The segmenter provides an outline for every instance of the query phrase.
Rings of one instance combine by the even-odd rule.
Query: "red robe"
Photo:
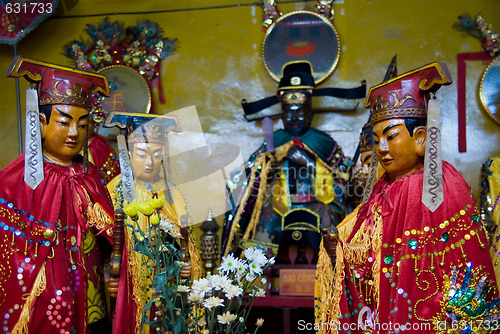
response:
[[[34,191],[24,181],[24,155],[21,155],[0,171],[0,255],[0,314],[3,319],[2,330],[9,333],[15,328],[20,328],[29,333],[87,333],[87,298],[86,293],[87,283],[83,255],[83,239],[91,224],[103,230],[112,223],[113,211],[109,197],[96,168],[89,163],[89,174],[83,174],[83,164],[77,161],[71,168],[44,162],[44,179]]]
[[[363,328],[378,333],[399,333],[404,325],[407,333],[447,333],[444,328],[459,328],[471,323],[480,324],[486,314],[476,315],[472,312],[477,304],[470,303],[471,310],[465,311],[465,305],[454,307],[449,305],[450,286],[466,286],[467,263],[470,263],[472,275],[468,288],[481,290],[480,278],[484,276],[486,286],[484,295],[474,297],[479,304],[493,305],[492,300],[498,297],[492,265],[485,233],[470,188],[462,177],[450,164],[443,162],[444,200],[434,213],[430,211],[421,203],[423,176],[422,169],[391,183],[386,173],[376,185],[368,202],[359,208],[357,217],[347,229],[343,241],[338,243],[333,296],[328,307],[323,306],[333,327],[340,325],[340,332],[363,333]],[[454,322],[446,313],[461,313],[461,318]],[[335,332],[338,328],[323,326],[325,333]],[[458,277],[453,285],[454,266]]]
[[[106,184],[110,182],[113,178],[120,174],[120,170],[119,161],[116,155],[116,153],[106,140],[98,135],[95,135],[89,139],[88,149],[89,151],[90,160],[97,168],[102,178]]]

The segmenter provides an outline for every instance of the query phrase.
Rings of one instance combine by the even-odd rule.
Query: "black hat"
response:
[[[315,84],[313,74],[312,66],[310,62],[306,61],[293,61],[295,62],[290,62],[284,65],[282,69],[282,78],[279,84],[278,90],[301,89],[315,89]]]

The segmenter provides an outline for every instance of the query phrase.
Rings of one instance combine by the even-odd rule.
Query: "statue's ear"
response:
[[[414,128],[414,132],[413,136],[415,141],[415,150],[418,156],[420,157],[424,157],[425,153],[426,139],[427,132],[427,128],[423,126],[421,126],[415,129]]]
[[[46,137],[47,119],[45,114],[43,113],[39,113],[40,127],[41,132],[41,136],[42,140]]]

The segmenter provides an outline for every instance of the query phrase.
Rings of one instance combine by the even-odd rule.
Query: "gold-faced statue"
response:
[[[129,156],[133,174],[136,178],[136,182],[141,183],[146,182],[152,184],[162,180],[162,175],[163,145],[159,143],[148,143],[138,142],[131,145],[130,146]]]
[[[375,152],[378,160],[383,168],[389,175],[392,179],[397,180],[422,168],[424,160],[426,135],[426,126],[419,126],[413,129],[409,129],[405,123],[405,119],[387,119],[374,124],[373,128]]]
[[[46,106],[51,108],[50,114],[40,113],[40,118],[42,145],[42,151],[45,157],[51,161],[61,165],[69,166],[73,164],[73,159],[78,155],[86,141],[89,109],[81,106],[56,104]]]

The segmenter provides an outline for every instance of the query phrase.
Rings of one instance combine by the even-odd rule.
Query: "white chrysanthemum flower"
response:
[[[201,295],[197,293],[192,292],[192,293],[189,294],[188,299],[190,302],[197,303],[201,301],[202,299]]]
[[[264,297],[265,295],[265,290],[261,288],[257,288],[259,289],[252,291],[252,295],[256,297]]]
[[[203,302],[203,306],[208,309],[214,308],[217,307],[222,307],[223,305],[223,299],[213,296],[207,299]]]
[[[187,286],[183,285],[179,285],[177,288],[177,291],[180,293],[185,293],[190,291],[190,288]]]
[[[262,251],[259,249],[252,246],[244,250],[244,255],[246,259],[250,262],[252,261],[261,254],[263,255]]]
[[[275,257],[270,257],[272,258],[268,259],[268,265],[274,265],[275,261]]]
[[[243,292],[243,289],[240,287],[235,285],[231,285],[223,290],[227,299],[231,300],[232,298],[240,296]]]
[[[221,265],[218,270],[221,271],[225,273],[234,273],[240,265],[239,260],[234,257],[232,253],[225,257],[223,257]]]
[[[228,311],[221,315],[217,315],[218,322],[224,325],[228,325],[229,324],[237,318],[237,315],[233,314],[232,314]]]
[[[219,275],[212,275],[208,277],[210,286],[217,291],[218,291],[227,287],[231,285],[231,281],[229,280],[227,276]]]
[[[260,284],[265,285],[267,283],[267,279],[263,277],[260,282]]]
[[[253,263],[255,267],[263,267],[268,263],[268,259],[267,258],[261,250],[256,248],[250,247],[250,248],[245,250],[245,256],[247,259],[249,263]],[[248,254],[246,253],[249,252]]]
[[[207,292],[211,290],[210,281],[206,278],[201,278],[201,279],[193,281],[191,288],[193,292],[198,294],[203,298]]]
[[[248,264],[244,263],[245,262],[240,262],[240,266],[236,269],[236,277],[237,281],[240,281],[242,277],[244,277],[247,273],[248,268]]]
[[[253,275],[259,276],[262,275],[263,271],[263,264],[261,267],[261,265],[258,261],[254,261],[249,264],[249,273]]]
[[[160,229],[167,233],[171,233],[172,232],[174,227],[174,223],[169,221],[170,220],[160,220],[159,227],[160,225]]]
[[[170,234],[173,238],[177,239],[181,239],[183,238],[181,233],[172,231]]]

